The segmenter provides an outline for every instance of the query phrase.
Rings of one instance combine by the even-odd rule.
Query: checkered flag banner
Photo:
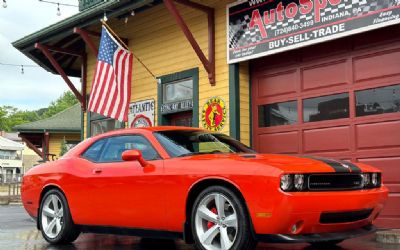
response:
[[[237,61],[243,58],[248,58],[260,53],[265,55],[266,50],[276,49],[280,51],[285,47],[290,47],[304,41],[305,38],[309,41],[335,36],[332,31],[316,33],[314,31],[336,25],[343,24],[339,30],[334,27],[335,33],[342,33],[347,35],[357,33],[357,29],[368,27],[372,29],[393,24],[398,22],[400,18],[400,0],[313,0],[300,4],[298,0],[293,1],[287,0],[278,1],[268,0],[249,0],[247,1],[240,1],[228,7],[229,22],[228,33],[228,48],[230,51],[228,61]],[[282,41],[278,49],[272,46],[264,44],[281,39],[286,38],[286,42]],[[298,37],[291,38],[291,35],[296,35],[304,33],[309,35],[302,38]]]

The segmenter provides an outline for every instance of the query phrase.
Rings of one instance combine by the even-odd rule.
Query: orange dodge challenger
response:
[[[258,154],[246,146],[228,136],[199,129],[176,127],[156,127],[154,128],[128,129],[106,133],[86,140],[75,147],[59,160],[40,165],[27,172],[22,182],[22,201],[27,212],[37,220],[37,226],[47,241],[54,244],[73,242],[81,232],[107,233],[166,238],[182,238],[188,243],[194,243],[198,249],[208,250],[221,249],[253,249],[257,241],[298,243],[303,242],[319,245],[334,245],[346,239],[374,232],[373,222],[379,214],[389,192],[382,184],[380,171],[370,166],[308,156],[298,157],[280,155]]]

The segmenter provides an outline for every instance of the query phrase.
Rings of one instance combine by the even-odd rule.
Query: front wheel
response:
[[[252,236],[250,222],[245,206],[239,197],[233,191],[221,186],[214,186],[206,189],[198,196],[193,206],[191,221],[193,235],[197,249],[206,250],[220,250],[239,249],[247,250],[255,248],[256,242]]]
[[[70,243],[77,239],[80,233],[74,224],[69,210],[68,204],[64,195],[60,191],[56,189],[52,189],[47,192],[44,196],[41,202],[39,214],[39,223],[42,234],[46,241],[52,244],[63,244]]]

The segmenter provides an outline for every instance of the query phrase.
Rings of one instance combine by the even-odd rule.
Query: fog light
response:
[[[297,190],[303,190],[304,188],[304,175],[300,174],[296,174],[294,177],[294,185]]]
[[[284,191],[288,191],[292,189],[293,182],[293,178],[291,174],[290,176],[289,174],[287,175],[282,175],[281,178],[280,185],[282,190]]]
[[[291,226],[290,231],[293,234],[297,234],[301,232],[303,228],[304,222],[303,220],[297,222]]]
[[[295,234],[297,230],[297,226],[295,223],[291,228],[291,233],[294,234]]]

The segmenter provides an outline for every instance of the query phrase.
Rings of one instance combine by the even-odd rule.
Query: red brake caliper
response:
[[[209,229],[215,225],[216,224],[210,221],[208,222],[207,223],[207,228]],[[213,209],[209,210],[215,214],[217,214],[217,209],[215,208],[211,208]]]

